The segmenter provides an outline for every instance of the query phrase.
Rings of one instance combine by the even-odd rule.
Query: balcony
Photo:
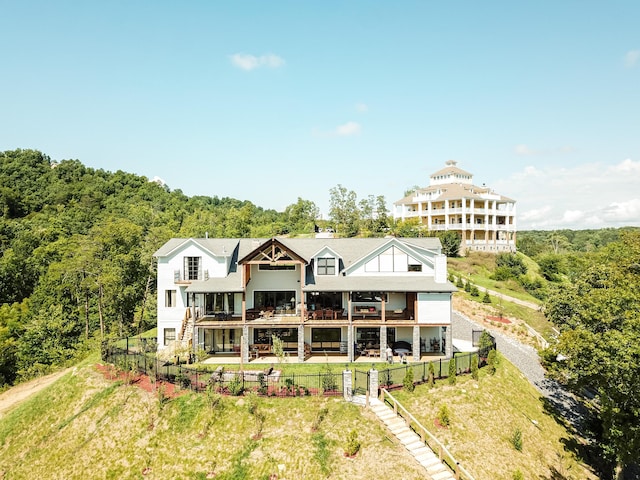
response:
[[[209,280],[209,274],[208,270],[205,270],[198,275],[198,278],[185,278],[188,276],[182,270],[178,269],[174,271],[174,284],[189,284],[193,281],[202,280]]]

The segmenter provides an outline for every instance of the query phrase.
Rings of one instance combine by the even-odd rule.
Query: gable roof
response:
[[[238,244],[238,239],[199,238],[173,238],[168,241],[155,252],[153,256],[158,258],[172,255],[175,251],[189,243],[194,244],[213,256],[223,257],[232,256]]]
[[[428,248],[421,248],[422,252],[417,252],[415,245],[414,248],[402,239],[391,237],[386,242],[381,244],[375,249],[368,251],[360,258],[347,267],[345,267],[345,272],[348,273],[374,257],[381,254],[392,246],[395,246],[404,252],[417,258],[416,259],[433,265],[434,263],[433,259],[424,254],[428,252],[436,255],[440,253]]]

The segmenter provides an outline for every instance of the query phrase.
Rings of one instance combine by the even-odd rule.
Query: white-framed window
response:
[[[184,280],[198,280],[202,278],[201,272],[202,268],[202,257],[184,257]]]
[[[176,306],[176,290],[165,290],[165,307],[171,308]]]
[[[336,269],[336,258],[318,258],[317,271],[317,275],[335,275]]]
[[[168,343],[175,341],[176,339],[176,329],[174,328],[165,328],[164,331],[164,345],[166,346],[170,344]]]

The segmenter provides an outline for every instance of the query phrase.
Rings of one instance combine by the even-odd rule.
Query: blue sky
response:
[[[331,188],[341,184],[361,197],[384,195],[390,206],[412,185],[427,186],[429,175],[451,159],[475,176],[473,180],[517,201],[519,229],[596,228],[640,224],[640,1],[435,2],[429,1],[216,2],[212,1],[0,1],[2,73],[0,77],[0,150],[31,148],[41,150],[55,160],[78,159],[86,165],[112,171],[121,170],[164,180],[171,189],[181,189],[186,195],[230,196],[280,211],[300,198],[314,201],[326,217]]]

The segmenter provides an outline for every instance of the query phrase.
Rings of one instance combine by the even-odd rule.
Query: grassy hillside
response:
[[[410,455],[399,445],[369,413],[338,399],[312,398],[260,399],[253,414],[249,412],[250,399],[229,397],[208,399],[206,395],[186,393],[163,404],[153,395],[133,386],[107,380],[88,364],[78,368],[7,414],[0,421],[0,469],[5,479],[48,478],[73,479],[99,478],[116,479],[136,478],[185,479],[214,478],[218,479],[323,478],[376,478],[382,461],[393,464],[398,478],[421,478],[421,471]],[[343,456],[348,433],[355,429],[362,444],[361,452],[353,459]],[[326,410],[323,420],[317,413]],[[265,424],[259,428],[261,416]]]
[[[368,411],[336,399],[306,397],[288,399],[220,397],[187,393],[166,402],[136,386],[105,379],[91,363],[86,363],[0,417],[0,471],[5,479],[46,478],[72,479],[76,478],[247,479],[322,479],[379,478],[384,471],[395,479],[425,478],[423,473],[411,457]],[[483,371],[479,383],[468,377],[459,377],[457,386],[439,385],[434,391],[419,386],[414,394],[394,393],[440,438],[446,442],[478,480],[511,479],[514,471],[519,468],[527,478],[594,478],[563,446],[571,443],[566,431],[546,413],[535,391],[508,363],[504,362],[494,377]],[[434,411],[446,403],[453,413],[450,429],[434,428]],[[355,429],[362,446],[357,456],[348,459],[343,453],[348,433]],[[522,429],[524,444],[521,454],[510,447],[508,439],[517,425]]]
[[[495,254],[480,252],[470,252],[468,256],[456,258],[448,258],[448,272],[458,278],[462,278],[465,282],[469,281],[473,284],[508,296],[542,306],[543,302],[529,294],[519,282],[514,279],[499,281],[491,278],[496,268]],[[540,310],[536,310],[494,297],[490,305],[482,305],[482,295],[474,298],[462,289],[455,294],[459,301],[456,307],[472,318],[482,323],[483,318],[491,315],[498,316],[506,316],[526,323],[544,336],[550,337],[554,332],[551,324]],[[539,267],[531,258],[518,254],[527,268],[526,278],[530,281],[540,281],[543,285],[547,283],[538,273]],[[472,305],[462,300],[473,301]]]
[[[594,479],[599,478],[578,459],[575,451],[570,451],[581,442],[568,433],[564,425],[548,412],[544,400],[514,366],[502,358],[494,376],[485,368],[481,369],[478,382],[468,376],[459,376],[455,385],[449,385],[447,380],[440,381],[434,389],[424,385],[417,386],[414,394],[401,391],[392,393],[420,422],[443,442],[452,453],[478,480],[512,479],[519,470],[523,479],[578,480]],[[450,426],[443,429],[436,421],[443,404],[450,411]],[[521,452],[515,448],[512,439],[517,429],[521,432],[522,444]]]

